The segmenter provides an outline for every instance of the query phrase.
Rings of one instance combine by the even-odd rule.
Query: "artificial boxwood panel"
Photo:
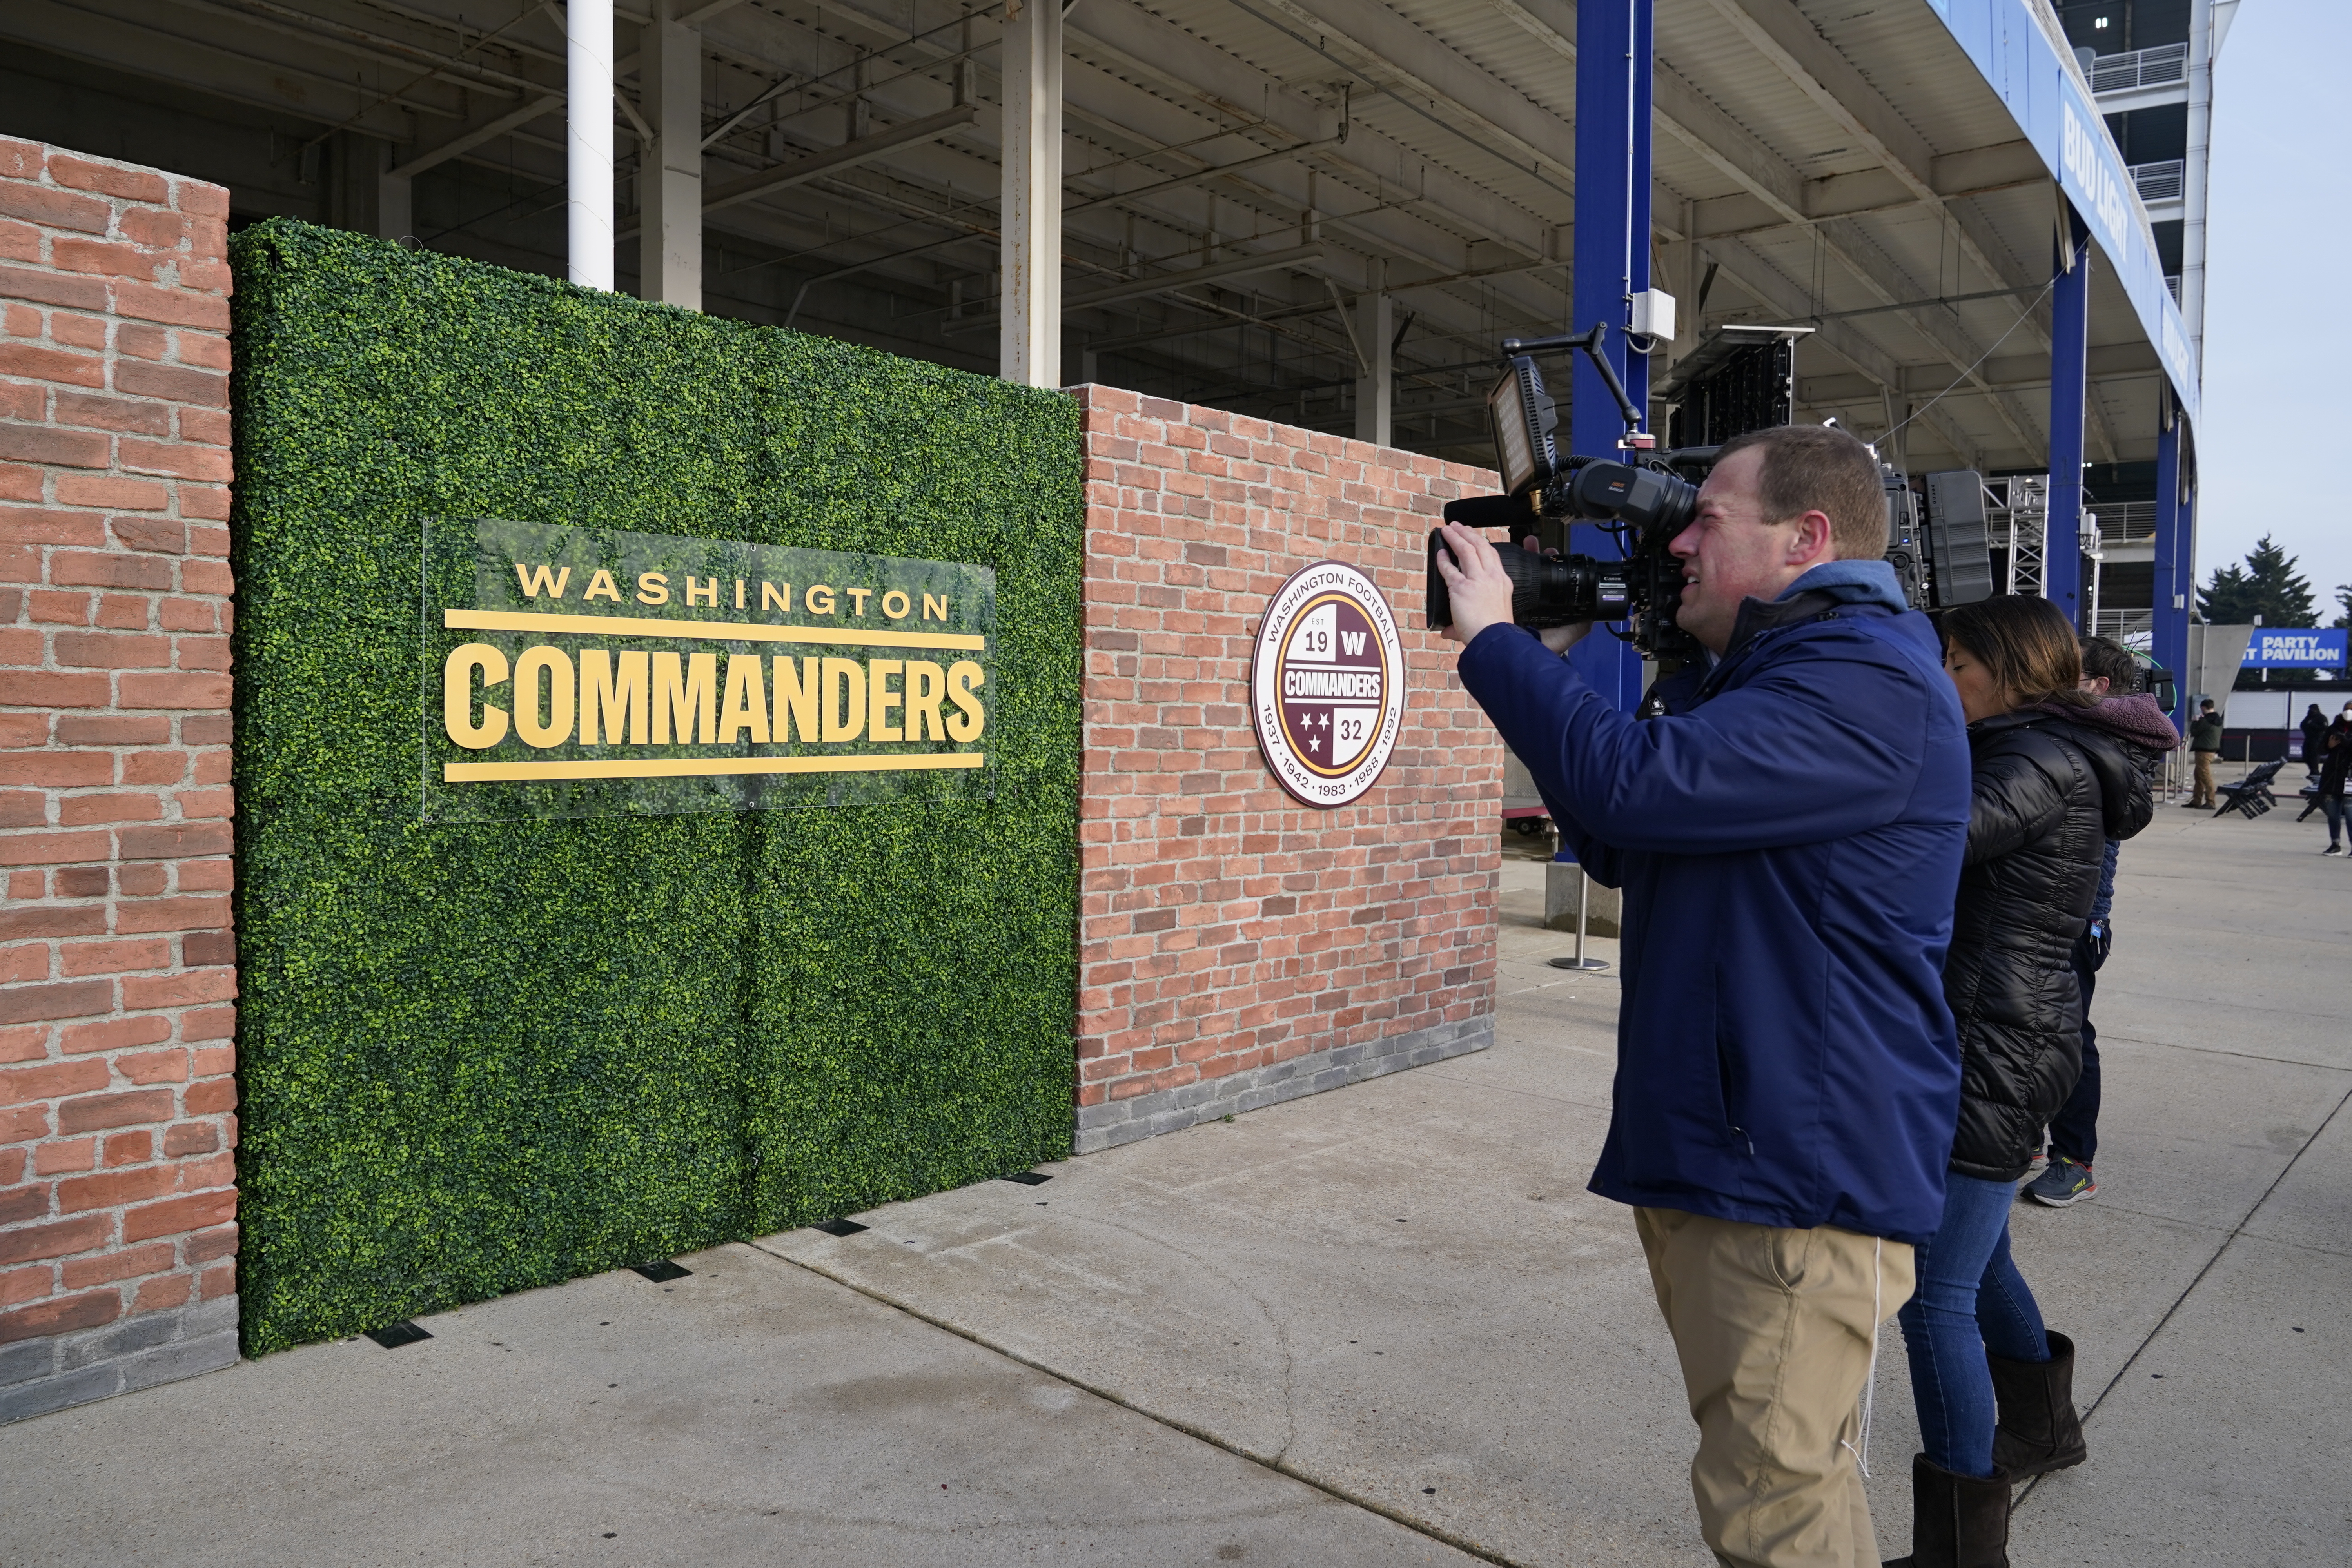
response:
[[[241,1138],[241,1281],[247,1351],[258,1352],[1008,1173],[1067,1152],[1071,1130],[1083,515],[1078,410],[1067,398],[833,342],[709,317],[277,219],[234,237],[236,363]],[[500,517],[979,563],[995,570],[999,604],[988,738],[994,795],[754,813],[431,825],[420,821],[420,535],[427,518]]]

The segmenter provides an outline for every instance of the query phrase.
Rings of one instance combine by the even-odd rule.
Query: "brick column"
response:
[[[1076,1149],[1087,1152],[1486,1047],[1492,1039],[1500,850],[1501,742],[1454,675],[1455,648],[1423,626],[1425,539],[1447,500],[1496,489],[1494,474],[1398,450],[1099,386],[1086,386],[1087,537]],[[1348,563],[1372,577],[1397,613],[1407,662],[1404,728],[1380,783],[1357,803],[1330,811],[1302,806],[1277,785],[1256,750],[1247,689],[1255,634],[1269,596],[1291,573],[1325,558]]]
[[[230,755],[226,195],[221,186],[0,138],[0,1422],[229,1364],[236,1359],[234,1030]]]

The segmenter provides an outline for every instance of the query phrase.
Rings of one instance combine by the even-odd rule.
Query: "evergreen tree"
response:
[[[2352,627],[2352,584],[2337,584],[2336,591],[2341,612],[2331,624],[2333,627],[2341,628]]]
[[[2315,626],[2313,594],[2309,582],[2296,571],[2297,562],[2265,534],[2248,554],[2242,566],[2233,564],[2217,569],[2209,585],[2199,593],[2199,611],[2209,624],[2233,625],[2259,624],[2270,627],[2309,627]]]

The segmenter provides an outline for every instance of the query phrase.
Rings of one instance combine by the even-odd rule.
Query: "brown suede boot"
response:
[[[2011,1568],[2006,1551],[2011,1496],[2010,1475],[2000,1471],[1989,1479],[1966,1478],[1936,1467],[1922,1453],[1914,1458],[1914,1551],[1911,1555],[1886,1563],[1883,1568]]]
[[[2070,1395],[2075,1348],[2067,1335],[2044,1331],[2052,1360],[2040,1363],[2016,1362],[1988,1354],[1997,1400],[1998,1422],[1993,1449],[1994,1464],[2019,1479],[2083,1463],[2087,1453],[2080,1419]]]

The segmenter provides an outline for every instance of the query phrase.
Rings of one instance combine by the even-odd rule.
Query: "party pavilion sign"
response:
[[[994,608],[994,573],[984,566],[496,520],[433,521],[425,531],[424,817],[442,821],[778,808],[923,795],[983,795]]]

